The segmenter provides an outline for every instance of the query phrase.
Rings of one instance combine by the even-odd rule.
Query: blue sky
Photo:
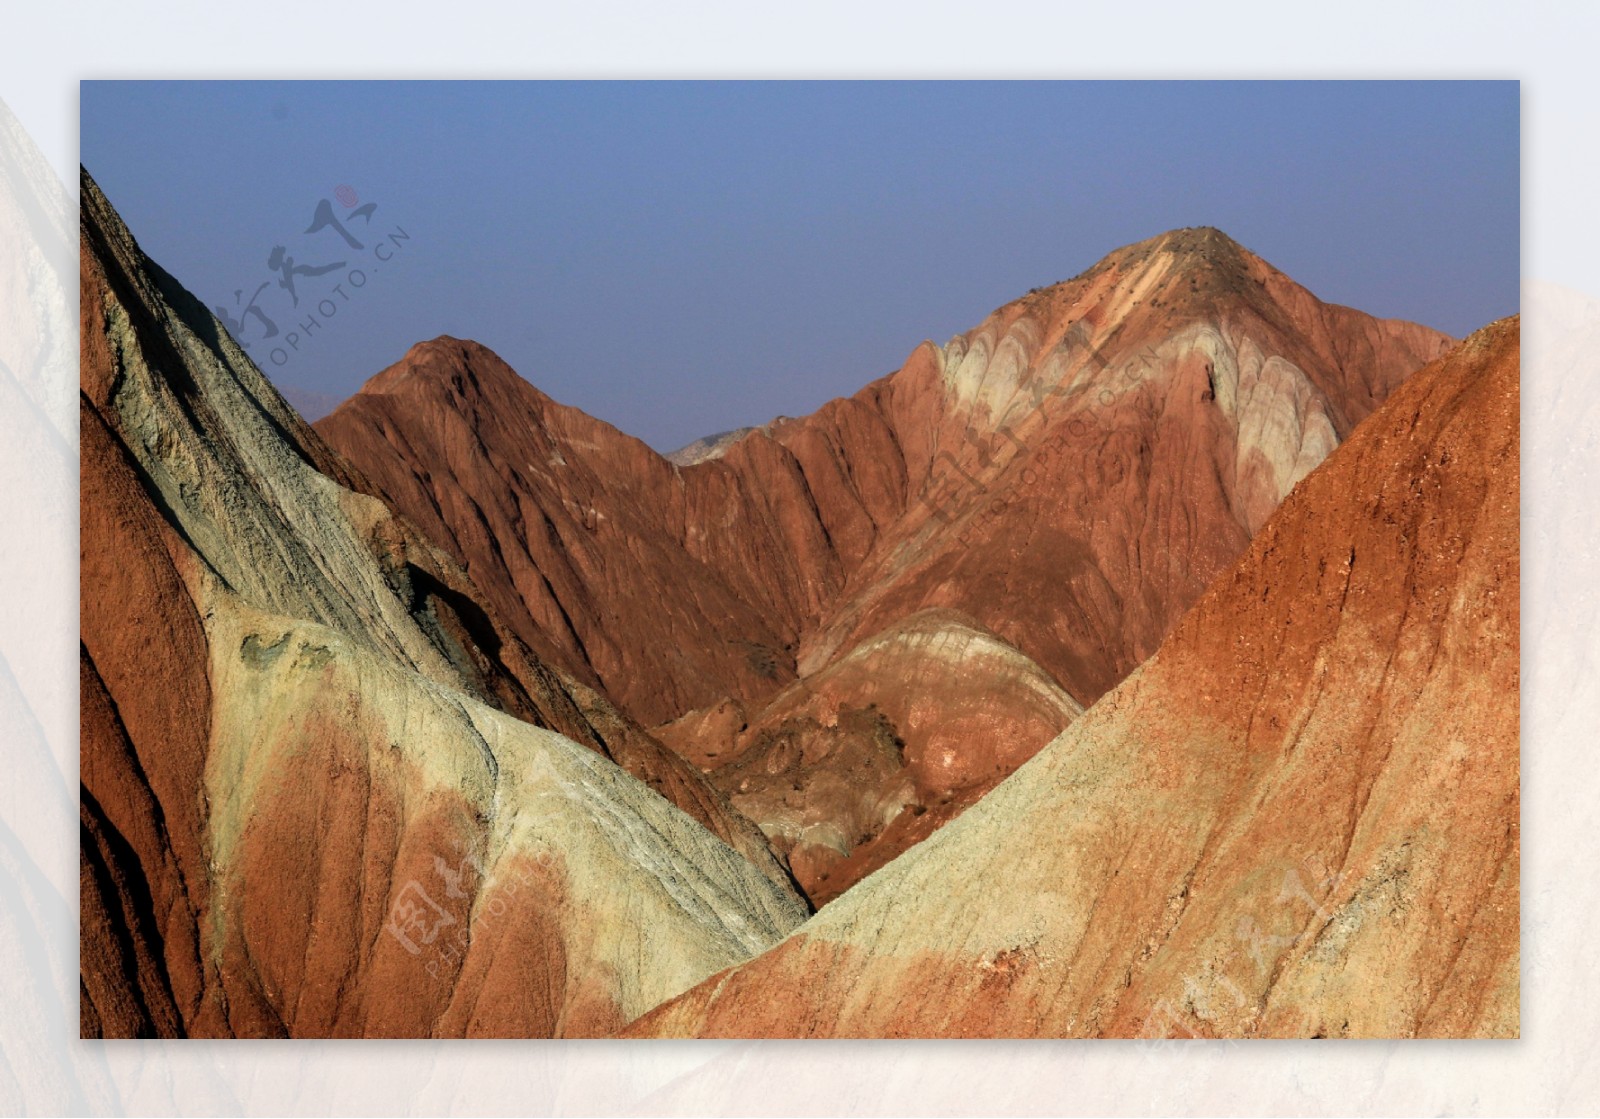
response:
[[[268,341],[259,316],[239,316],[253,356],[281,387],[341,399],[419,340],[446,333],[482,341],[551,395],[668,450],[703,434],[811,409],[895,368],[922,338],[946,339],[1025,290],[1074,275],[1114,248],[1181,225],[1217,225],[1325,299],[1463,334],[1517,309],[1519,269],[1519,90],[1516,83],[638,83],[84,82],[81,87],[81,157],[148,253],[209,304],[240,307],[266,282],[257,304],[280,332]],[[342,219],[341,185],[374,210],[344,226],[306,233],[321,199]],[[295,274],[296,308],[267,260],[281,244],[301,269],[343,264],[325,275]],[[354,267],[365,286],[333,288]]]

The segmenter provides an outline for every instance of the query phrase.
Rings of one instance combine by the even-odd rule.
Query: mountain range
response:
[[[85,1036],[1132,1036],[1514,1036],[1517,1031],[1517,322],[1507,319],[1458,342],[1427,328],[1325,303],[1216,229],[1180,229],[1119,250],[1074,278],[1027,294],[945,344],[922,343],[897,371],[811,413],[707,437],[669,456],[544,394],[481,344],[445,336],[418,343],[315,425],[303,421],[199,302],[148,259],[85,171],[81,210],[82,1030]]]
[[[1182,230],[1118,251],[1080,276],[1007,305],[944,346],[920,345],[897,372],[808,416],[718,438],[687,467],[540,392],[481,346],[446,338],[417,345],[316,426],[376,487],[376,493],[450,552],[531,648],[613,699],[686,756],[719,762],[711,777],[775,841],[809,894],[821,901],[993,786],[1149,655],[1210,582],[1235,560],[1280,499],[1408,374],[1450,344],[1443,334],[1325,304],[1216,230]],[[895,680],[901,708],[881,729],[867,692],[838,690],[838,670],[865,643],[896,659],[868,676]],[[1037,683],[1052,691],[1041,707],[980,700]],[[773,750],[828,757],[794,775]],[[910,641],[902,628],[915,616],[936,621],[929,640]],[[817,711],[797,707],[795,684],[830,695]],[[1009,655],[961,659],[976,639]],[[905,809],[936,814],[911,818],[878,841]],[[898,739],[904,764],[872,741]],[[774,772],[746,788],[752,763]]]

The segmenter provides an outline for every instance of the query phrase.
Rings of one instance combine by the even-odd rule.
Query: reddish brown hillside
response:
[[[1243,556],[1208,592],[1151,659],[975,808],[826,908],[764,956],[714,977],[633,1025],[631,1034],[658,1036],[1030,1036],[1515,1037],[1518,1032],[1519,795],[1518,322],[1496,322],[1414,376],[1281,506]]]

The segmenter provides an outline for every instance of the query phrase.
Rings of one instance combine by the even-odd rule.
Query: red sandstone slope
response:
[[[468,577],[379,501],[352,489],[366,484],[283,402],[201,305],[144,256],[87,173],[81,207],[81,733],[82,1025],[85,1036],[606,1033],[705,974],[767,944],[805,912],[759,833],[696,771],[596,695],[545,666],[482,604]]]
[[[905,514],[852,573],[848,587],[802,644],[799,661],[803,675],[913,610],[939,605],[960,608],[1041,664],[1081,702],[1090,703],[1148,655],[1210,581],[1233,560],[1282,497],[1409,373],[1442,351],[1449,339],[1417,325],[1383,320],[1325,304],[1216,230],[1181,230],[1117,251],[1078,278],[1019,299],[942,348],[926,344],[872,395],[905,450],[909,500]]]
[[[971,811],[844,896],[762,957],[719,975],[633,1024],[639,1036],[1033,1036],[1516,1037],[1518,1030],[1519,769],[1518,750],[1518,320],[1490,325],[1415,375],[1282,505],[1254,541],[1145,664]]]

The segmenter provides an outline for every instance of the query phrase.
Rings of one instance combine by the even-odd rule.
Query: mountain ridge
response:
[[[750,726],[797,680],[814,679],[876,636],[927,610],[954,610],[1034,665],[1080,708],[1090,705],[1145,659],[1281,502],[1405,376],[1450,345],[1437,331],[1328,305],[1216,229],[1174,230],[1118,250],[1072,279],[1008,302],[944,345],[922,342],[899,369],[804,417],[775,419],[690,465],[674,464],[636,439],[548,397],[484,348],[452,338],[419,344],[316,427],[375,487],[463,565],[530,647],[713,769],[737,763],[683,737],[726,721],[694,713],[741,711]],[[975,786],[946,801],[924,787],[910,801],[895,793],[895,764],[871,762],[880,791],[924,823],[863,817],[848,797],[807,798],[807,813],[831,804],[838,818],[794,818],[798,806],[767,798],[766,836],[788,855],[799,828],[830,840],[801,859],[819,877],[862,843],[910,842],[982,792]],[[1013,766],[1050,736],[1023,719],[991,724],[957,768],[986,773],[996,757]],[[839,719],[853,729],[850,757],[883,758],[874,736],[910,740],[905,727],[883,728],[867,702],[841,699]],[[826,755],[836,729],[791,729]]]

